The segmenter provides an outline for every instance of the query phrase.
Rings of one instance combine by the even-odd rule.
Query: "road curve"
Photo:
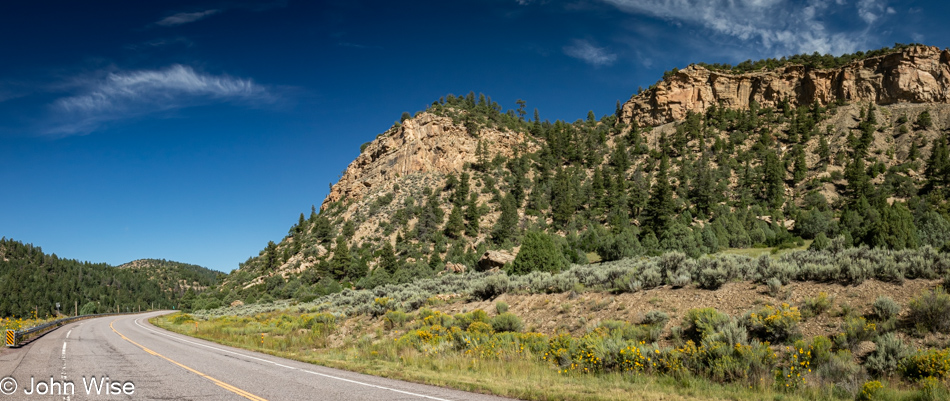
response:
[[[253,400],[257,401],[298,400],[502,400],[496,397],[366,375],[309,364],[222,345],[170,332],[151,325],[146,319],[168,312],[151,312],[142,314],[97,318],[68,324],[20,348],[0,351],[0,400],[60,399],[67,400]]]

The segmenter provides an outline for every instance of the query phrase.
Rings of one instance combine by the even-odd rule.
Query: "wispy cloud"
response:
[[[197,105],[220,102],[240,102],[251,105],[272,102],[276,98],[266,88],[248,79],[236,78],[225,75],[213,75],[197,72],[191,67],[176,64],[161,70],[147,70],[111,72],[98,79],[77,79],[76,86],[80,88],[78,94],[54,100],[51,107],[57,125],[47,131],[51,134],[60,135],[82,134],[92,132],[107,122],[137,117],[157,112]]]
[[[157,48],[174,45],[182,45],[186,47],[190,47],[194,46],[194,42],[185,37],[177,37],[173,38],[160,38],[147,41],[136,44],[132,44],[124,46],[126,49],[133,50],[139,50],[153,48]]]
[[[617,58],[616,54],[608,52],[607,49],[595,46],[586,40],[575,39],[568,45],[563,48],[564,53],[569,56],[579,59],[587,63],[597,67],[609,65],[615,62]]]
[[[175,14],[164,18],[156,22],[156,25],[169,27],[172,26],[176,26],[197,21],[220,12],[217,8],[203,11],[187,13],[184,12]]]
[[[865,30],[885,15],[895,13],[883,0],[861,0],[854,6],[838,0],[809,0],[804,5],[797,1],[777,0],[601,0],[627,13],[656,17],[680,23],[695,24],[719,34],[726,35],[744,41],[756,42],[776,54],[819,52],[837,54],[855,51],[866,42],[862,32],[835,32],[835,26],[827,23],[824,16],[832,12],[840,14],[854,12],[866,25]]]
[[[860,0],[857,4],[858,16],[868,24],[872,24],[885,14],[894,14],[895,10],[891,7],[887,7],[886,2],[879,0]]]

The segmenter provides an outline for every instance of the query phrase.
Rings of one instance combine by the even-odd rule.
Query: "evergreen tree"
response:
[[[389,241],[385,240],[384,241],[382,248],[378,251],[379,259],[377,270],[383,270],[390,274],[394,274],[401,266],[400,260],[396,256],[394,248]]]
[[[784,194],[785,188],[784,184],[785,172],[784,166],[774,151],[770,150],[766,152],[763,167],[763,180],[764,190],[763,198],[770,207],[776,208],[781,206],[784,202]]]
[[[707,216],[712,206],[718,201],[717,188],[713,173],[706,156],[704,154],[695,166],[695,178],[693,179],[689,194],[691,202],[702,215]]]
[[[513,196],[509,194],[502,198],[500,207],[501,214],[492,232],[492,239],[496,244],[500,244],[506,241],[511,240],[515,237],[518,223],[518,213]]]
[[[475,237],[478,235],[480,228],[480,221],[481,215],[477,201],[477,196],[475,193],[471,193],[467,202],[465,212],[465,234],[471,237]]]
[[[448,238],[458,239],[464,229],[464,222],[462,208],[458,205],[454,205],[450,213],[444,229],[444,233]]]
[[[866,171],[864,160],[862,157],[858,157],[846,166],[844,173],[844,177],[848,182],[846,189],[846,193],[850,199],[857,200],[860,198],[866,198],[870,196],[872,190],[869,178]]]
[[[801,145],[796,145],[794,149],[794,156],[793,179],[795,183],[798,183],[805,179],[808,169],[807,162],[805,157],[805,153]]]
[[[673,192],[672,188],[669,182],[668,175],[669,162],[667,156],[664,155],[661,160],[659,168],[655,178],[655,182],[651,189],[650,197],[644,210],[645,218],[644,225],[652,232],[662,234],[667,228],[675,212],[675,207],[672,196]]]
[[[552,216],[555,227],[563,228],[571,218],[575,210],[575,195],[574,188],[572,184],[572,174],[569,170],[562,168],[558,168],[554,178],[554,187],[551,193]]]
[[[320,243],[328,243],[332,234],[332,228],[330,220],[322,213],[317,216],[314,222],[312,230],[313,233]]]
[[[534,271],[541,271],[553,273],[557,273],[568,266],[568,262],[552,238],[548,235],[542,232],[536,231],[528,231],[525,235],[520,251],[511,265],[508,270],[510,274],[525,274]]]
[[[935,189],[946,189],[950,182],[950,150],[948,150],[948,141],[946,136],[942,136],[933,140],[932,150],[931,155],[927,163],[925,174],[927,181],[924,189],[928,192],[932,191]]]
[[[342,236],[337,236],[336,245],[334,249],[333,259],[331,261],[331,272],[337,280],[344,278],[349,270],[352,260],[346,240],[346,238]]]
[[[431,235],[436,232],[443,223],[444,213],[441,209],[438,202],[438,196],[434,193],[429,196],[423,208],[416,225],[418,237],[427,241]]]

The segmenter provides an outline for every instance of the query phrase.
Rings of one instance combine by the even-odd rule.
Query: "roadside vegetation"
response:
[[[950,271],[950,256],[927,248],[897,251],[862,248],[838,248],[836,239],[827,250],[749,256],[721,255],[692,259],[680,253],[590,265],[575,265],[560,273],[540,272],[510,276],[504,272],[449,275],[400,286],[385,286],[370,290],[346,290],[304,303],[253,305],[155,318],[152,323],[171,330],[245,348],[327,365],[404,379],[527,399],[621,399],[632,389],[647,386],[647,399],[673,395],[680,398],[759,399],[875,399],[938,400],[949,396],[950,352],[950,297],[940,284]],[[824,293],[790,304],[780,292],[761,304],[748,299],[748,309],[733,316],[710,307],[691,307],[675,319],[660,307],[634,320],[599,319],[570,331],[539,332],[497,298],[503,295],[556,294],[618,294],[648,291],[715,291],[729,283],[754,283],[768,294],[794,282],[855,286],[870,280],[896,284],[922,279],[937,283],[902,304],[882,294],[865,312],[845,299],[834,300]],[[441,305],[494,301],[494,308],[453,313],[439,311]],[[827,335],[802,336],[801,325],[811,321],[825,322]],[[546,314],[554,318],[573,307],[567,302]]]

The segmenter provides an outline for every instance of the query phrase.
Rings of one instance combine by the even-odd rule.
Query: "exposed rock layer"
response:
[[[534,145],[528,142],[524,134],[483,128],[477,133],[469,133],[463,126],[454,124],[451,118],[422,113],[389,130],[367,145],[363,151],[347,168],[340,180],[334,185],[321,207],[341,199],[358,201],[373,188],[393,182],[406,175],[418,173],[460,173],[465,164],[476,162],[477,142],[482,141],[489,159],[498,154],[510,156],[516,148],[533,149]]]
[[[817,101],[823,105],[841,99],[848,101],[872,101],[878,104],[891,104],[900,102],[923,103],[950,103],[950,52],[935,47],[914,46],[895,53],[861,60],[837,69],[818,69],[795,65],[779,68],[773,71],[738,74],[711,71],[695,64],[660,82],[656,87],[634,96],[622,106],[621,121],[627,123],[635,122],[640,126],[655,126],[683,119],[689,111],[702,113],[713,104],[735,109],[747,109],[753,100],[763,107],[774,107],[787,98],[793,106],[811,104]]]

